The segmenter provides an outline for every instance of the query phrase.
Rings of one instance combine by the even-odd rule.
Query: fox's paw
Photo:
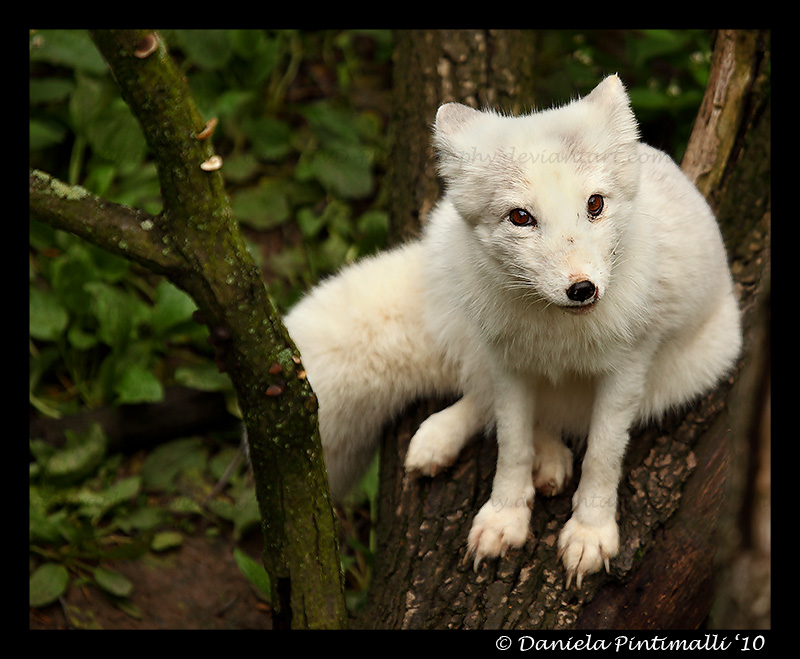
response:
[[[552,496],[561,492],[572,476],[573,468],[572,452],[557,438],[542,434],[538,435],[535,444],[535,454],[533,472],[535,490],[545,496]]]
[[[526,541],[530,533],[529,525],[533,498],[521,498],[518,502],[503,502],[491,500],[484,505],[475,517],[469,536],[466,559],[474,559],[473,567],[476,572],[483,558],[491,558],[504,555],[509,548],[521,547]]]
[[[609,568],[609,560],[617,554],[619,549],[619,537],[616,521],[612,518],[597,525],[581,522],[573,515],[564,526],[559,537],[559,543],[558,556],[563,562],[567,575],[567,589],[575,577],[577,588],[580,588],[584,575],[597,572],[604,566],[607,572]]]
[[[423,422],[411,440],[405,461],[406,472],[425,476],[433,476],[443,469],[450,466],[456,459],[465,441],[461,433],[454,432],[452,425],[447,423],[439,413],[433,415]]]

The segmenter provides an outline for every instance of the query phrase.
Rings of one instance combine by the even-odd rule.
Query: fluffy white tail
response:
[[[416,398],[437,393],[453,393],[457,379],[444,365],[443,358],[426,333],[422,310],[422,245],[415,241],[400,248],[358,262],[315,288],[285,318],[285,324],[300,351],[303,364],[319,402],[319,425],[331,492],[335,499],[342,499],[366,468],[374,455],[380,433],[385,423]]]

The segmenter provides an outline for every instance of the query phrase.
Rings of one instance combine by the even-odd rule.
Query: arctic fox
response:
[[[587,96],[561,107],[514,118],[449,102],[439,108],[434,125],[434,143],[446,192],[427,220],[421,239],[355,264],[315,288],[285,318],[318,398],[320,430],[332,495],[342,497],[372,458],[382,425],[415,398],[437,394],[460,394],[456,403],[426,419],[410,442],[405,465],[409,474],[433,476],[452,463],[468,440],[487,427],[496,426],[498,456],[491,497],[475,516],[466,549],[476,568],[484,558],[500,556],[526,541],[535,491],[548,496],[562,490],[572,474],[572,456],[561,435],[587,436],[580,481],[573,498],[573,512],[559,536],[559,554],[567,573],[567,585],[607,565],[618,552],[617,489],[630,428],[708,391],[733,367],[741,346],[740,316],[720,231],[704,199],[667,155],[638,141],[637,125],[621,80],[610,75]]]

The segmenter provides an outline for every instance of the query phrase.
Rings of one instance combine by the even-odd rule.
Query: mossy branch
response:
[[[105,249],[141,264],[160,275],[179,270],[183,261],[170,251],[156,248],[165,238],[154,216],[136,209],[110,202],[94,195],[81,186],[70,186],[44,172],[30,169],[29,178],[29,194],[30,208],[34,216],[56,228],[71,232],[94,244],[102,244]]]
[[[149,30],[103,30],[90,33],[139,123],[156,162],[163,201],[163,210],[157,217],[103,200],[78,187],[71,187],[41,172],[30,171],[31,211],[37,218],[139,263],[166,277],[191,294],[210,327],[238,396],[248,434],[265,539],[264,563],[271,578],[277,626],[326,628],[346,626],[346,618],[334,515],[330,502],[316,419],[316,400],[299,362],[299,355],[280,320],[234,220],[219,170],[205,165],[213,155],[210,139],[201,139],[205,123],[195,105],[185,78],[174,64],[159,33]]]

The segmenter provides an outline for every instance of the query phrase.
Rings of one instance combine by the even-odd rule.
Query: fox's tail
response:
[[[322,283],[301,300],[283,321],[301,353],[302,362],[319,402],[319,426],[331,491],[334,499],[342,499],[371,462],[383,425],[415,399],[426,395],[454,393],[457,378],[427,333],[423,315],[423,248],[418,241],[391,251],[362,260]]]

